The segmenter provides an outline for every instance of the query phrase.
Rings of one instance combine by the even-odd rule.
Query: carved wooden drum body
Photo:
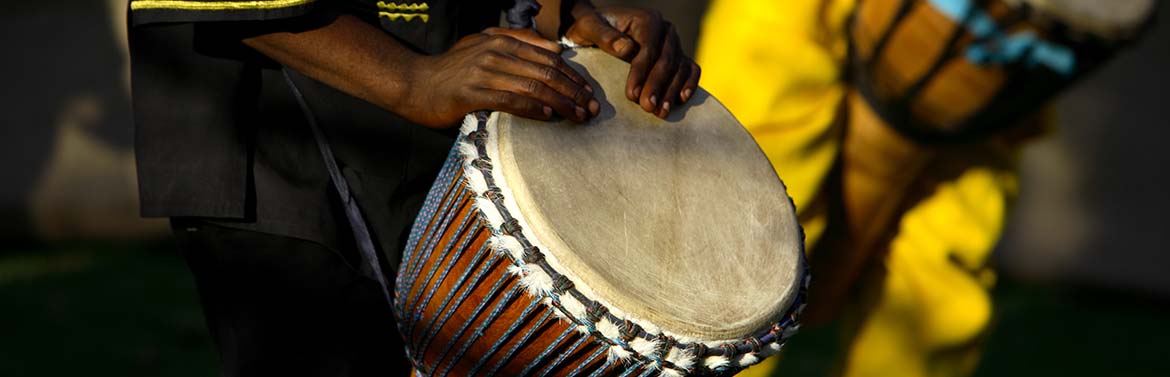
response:
[[[417,373],[426,375],[679,375],[732,373],[774,354],[795,331],[809,276],[803,257],[803,236],[784,186],[752,138],[716,100],[702,90],[664,121],[645,113],[622,96],[628,65],[595,49],[566,50],[566,60],[591,81],[603,110],[587,124],[533,121],[501,113],[469,115],[457,143],[414,225],[397,278],[394,310]]]

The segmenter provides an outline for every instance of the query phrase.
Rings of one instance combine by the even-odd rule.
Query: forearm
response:
[[[412,86],[412,68],[420,56],[376,28],[350,15],[342,15],[322,27],[296,33],[279,32],[244,38],[243,43],[282,64],[319,81],[395,113],[400,113]]]

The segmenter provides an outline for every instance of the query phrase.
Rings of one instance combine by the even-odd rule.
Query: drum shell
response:
[[[977,62],[967,57],[967,50],[977,43],[991,52],[999,47],[995,38],[976,38],[969,29],[935,7],[927,0],[868,0],[859,2],[850,25],[851,67],[852,80],[886,121],[896,128],[911,131],[911,137],[925,141],[937,141],[950,136],[982,136],[1012,124],[1040,107],[1059,92],[1107,59],[1123,44],[1080,34],[1074,39],[1067,25],[1052,22],[1038,23],[1028,10],[1010,6],[1001,1],[970,1],[981,5],[979,10],[999,24],[1001,36],[1030,33],[1043,42],[1067,48],[1075,58],[1075,68],[1068,72],[1057,72],[1046,66],[1019,62]]]
[[[425,375],[469,375],[473,374],[520,375],[564,375],[590,373],[600,370],[607,374],[624,372],[628,365],[607,362],[607,346],[555,315],[553,310],[526,293],[514,274],[507,272],[512,263],[503,253],[492,250],[489,241],[491,234],[475,212],[474,195],[464,187],[459,159],[453,151],[415,224],[400,266],[395,292],[395,313],[411,359],[417,371]],[[646,366],[637,366],[636,374],[642,372]]]

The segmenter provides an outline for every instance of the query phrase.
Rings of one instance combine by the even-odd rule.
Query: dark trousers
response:
[[[406,375],[410,370],[391,311],[374,280],[361,276],[355,268],[361,261],[352,246],[339,252],[310,241],[230,228],[193,220],[174,219],[172,225],[180,248],[196,281],[207,324],[218,350],[224,376],[381,376]]]

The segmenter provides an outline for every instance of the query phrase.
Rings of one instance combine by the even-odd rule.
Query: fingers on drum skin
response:
[[[480,72],[485,74],[480,80],[479,87],[510,92],[533,99],[543,103],[571,121],[583,122],[589,118],[594,101],[591,88],[579,74],[566,64],[560,56],[507,36],[495,36],[487,42],[491,48],[481,54],[479,61]],[[548,119],[537,116],[532,117],[536,119]]]
[[[696,88],[701,72],[700,67],[688,58],[682,58],[678,69],[671,83],[665,91],[657,113],[659,117],[664,118],[668,115],[673,105],[684,103],[690,99]]]
[[[570,67],[558,54],[545,49],[537,48],[531,45],[509,37],[501,36],[492,41],[498,50],[528,61],[534,63],[552,67],[556,69],[579,86],[588,86],[585,79],[577,72]]]
[[[679,69],[680,58],[681,54],[678,38],[672,24],[667,24],[667,33],[664,38],[659,57],[652,66],[642,87],[639,103],[646,112],[656,113],[660,110],[660,106],[664,103],[665,90],[670,85]]]
[[[701,67],[692,61],[687,61],[690,66],[689,75],[680,95],[682,102],[689,101],[691,97],[697,89],[701,74]]]
[[[549,107],[559,114],[567,119],[578,122],[582,122],[588,119],[587,110],[582,106],[578,105],[571,99],[559,93],[541,81],[526,77],[518,76],[503,72],[496,72],[495,77],[485,86],[491,89],[509,92],[538,102]],[[536,117],[533,119],[548,119]]]
[[[637,54],[631,61],[631,68],[627,82],[627,98],[632,101],[639,101],[642,95],[645,82],[653,66],[659,59],[664,40],[666,36],[663,32],[663,23],[658,15],[658,22],[646,21],[637,23],[630,33],[639,44],[639,50]],[[643,17],[654,17],[658,13],[652,13]]]
[[[553,109],[538,100],[507,91],[488,89],[480,89],[476,95],[486,99],[486,103],[483,107],[498,111],[502,111],[532,119],[543,120],[547,120],[551,118]]]
[[[669,85],[663,93],[663,97],[657,110],[656,115],[661,118],[665,119],[671,110],[672,104],[681,103],[680,94],[688,78],[691,64],[681,64]]]
[[[510,60],[511,63],[496,64],[490,68],[512,75],[535,80],[543,84],[567,99],[580,109],[587,110],[594,101],[592,93],[588,86],[581,85],[567,77],[559,70],[550,66],[535,63],[521,59],[517,59],[501,56],[492,60]],[[576,120],[578,119],[566,115],[567,118]],[[578,112],[575,107],[572,112]]]
[[[484,30],[483,33],[492,36],[498,36],[509,37],[549,51],[553,53],[560,53],[562,49],[558,43],[546,39],[531,29],[509,29],[497,27],[493,27]]]

